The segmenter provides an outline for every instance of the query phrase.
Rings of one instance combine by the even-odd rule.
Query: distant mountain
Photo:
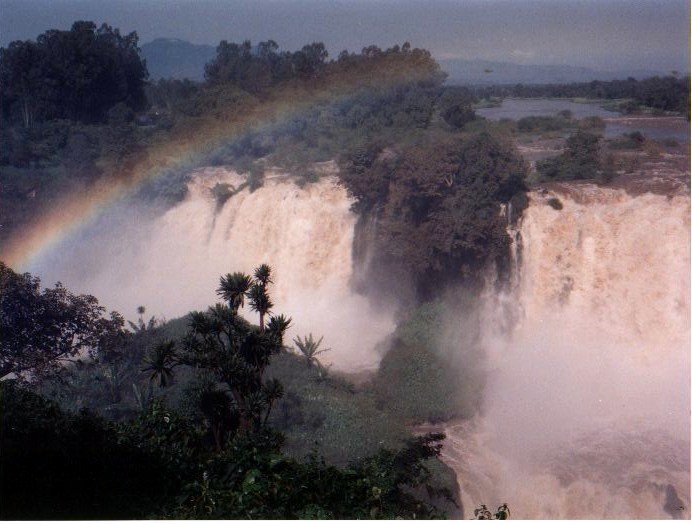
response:
[[[156,80],[162,78],[187,78],[193,80],[204,80],[204,65],[215,57],[216,51],[215,46],[205,45],[197,45],[183,40],[166,38],[158,38],[141,46],[142,54],[146,60],[151,80]]]
[[[587,68],[559,65],[525,65],[512,63],[475,60],[451,59],[447,60],[438,60],[442,68],[449,74],[448,83],[453,84],[535,84],[558,83],[587,82],[594,80],[600,80],[605,81],[630,77],[638,79],[659,75],[669,74],[668,72],[641,70],[600,71]]]

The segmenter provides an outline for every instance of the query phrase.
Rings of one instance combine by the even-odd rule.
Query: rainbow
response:
[[[56,203],[49,210],[9,239],[0,253],[0,260],[20,271],[43,254],[92,222],[110,207],[126,197],[143,184],[153,179],[165,176],[170,170],[194,164],[196,158],[200,158],[204,153],[240,137],[249,127],[286,119],[301,109],[305,104],[298,102],[291,103],[288,98],[282,97],[256,107],[232,120],[224,122],[207,120],[184,133],[154,147],[122,176],[100,181],[86,190],[69,196]]]
[[[23,270],[42,255],[93,221],[110,207],[130,194],[144,183],[166,175],[171,170],[195,165],[195,161],[216,148],[235,140],[251,129],[261,126],[279,123],[316,104],[335,101],[349,96],[357,89],[367,86],[385,88],[422,78],[420,71],[403,68],[396,70],[387,68],[377,71],[376,77],[357,76],[350,79],[348,75],[336,80],[332,79],[327,86],[308,88],[297,84],[285,86],[280,92],[260,103],[247,108],[238,108],[238,112],[225,121],[209,118],[161,144],[150,147],[144,156],[122,176],[97,183],[85,191],[65,198],[9,239],[1,248],[0,260],[17,270]]]

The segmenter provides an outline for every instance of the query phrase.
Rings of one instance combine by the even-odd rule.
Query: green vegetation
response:
[[[459,316],[465,317],[464,335],[447,333],[450,303],[435,302],[421,305],[402,320],[391,338],[391,349],[386,353],[372,382],[371,387],[378,405],[388,410],[409,423],[437,422],[469,417],[476,413],[479,407],[484,383],[480,370],[481,354],[473,334],[473,328],[478,329],[471,304],[457,304],[453,307]],[[448,340],[459,341],[459,345],[449,345]]]
[[[12,376],[23,379],[28,373],[34,376],[54,373],[62,363],[86,351],[99,349],[106,351],[118,336],[125,321],[116,313],[112,313],[110,320],[102,317],[104,310],[93,296],[71,294],[59,283],[52,289],[41,290],[39,279],[27,274],[19,275],[0,261],[0,306],[2,313],[0,320],[0,379]]]
[[[510,516],[510,512],[507,504],[505,503],[498,507],[497,511],[493,513],[488,509],[486,505],[482,505],[478,508],[474,510],[474,515],[477,520],[507,520]]]
[[[662,112],[674,112],[686,115],[689,121],[690,115],[690,77],[671,76],[653,77],[641,80],[630,78],[624,80],[602,81],[594,81],[587,83],[557,84],[526,85],[477,87],[473,91],[476,96],[482,99],[511,97],[526,98],[578,98],[617,101],[609,107],[627,114],[647,109]]]
[[[499,214],[500,205],[525,189],[524,182],[527,169],[522,159],[508,143],[487,133],[481,133],[463,137],[432,135],[424,142],[407,146],[373,146],[355,151],[350,157],[341,178],[357,200],[356,209],[364,216],[376,217],[378,225],[375,240],[375,258],[372,263],[372,271],[384,280],[387,274],[405,275],[405,279],[413,282],[418,296],[424,299],[447,284],[473,281],[489,263],[495,263],[501,271],[507,264],[509,241],[504,223]]]
[[[615,150],[641,150],[646,140],[640,132],[636,131],[631,133],[625,134],[618,138],[609,140],[608,147]]]
[[[92,348],[92,357],[67,363],[50,376],[31,375],[23,385],[9,379],[0,383],[3,406],[0,479],[3,518],[225,518],[431,518],[443,516],[436,506],[452,497],[436,462],[444,435],[432,434],[400,441],[406,431],[392,432],[390,441],[372,441],[366,446],[357,441],[361,433],[372,435],[371,420],[387,419],[372,406],[372,418],[358,414],[350,404],[357,396],[347,382],[318,375],[317,369],[285,351],[282,336],[290,321],[282,316],[271,316],[271,268],[262,264],[251,277],[237,272],[221,277],[218,293],[227,302],[189,315],[187,332],[176,340],[166,341],[156,320],[135,325],[134,333],[118,329],[110,344]],[[122,395],[132,383],[133,398],[141,405],[134,414],[120,410],[118,421],[110,422],[86,411],[66,411],[34,391],[70,390],[77,375],[99,392],[94,370],[127,368],[135,352],[127,350],[137,341],[150,347],[138,362],[109,386]],[[320,435],[356,436],[354,450],[343,449],[343,441],[333,443],[331,450],[339,450],[341,466],[330,465],[314,450],[305,457],[291,458],[282,451],[284,436],[276,429],[282,425],[299,427],[313,438]],[[3,319],[9,311],[4,308],[24,298],[22,286],[3,287]],[[140,379],[144,373],[163,391],[178,388],[170,395],[145,395]],[[237,313],[247,298],[248,307],[259,315],[260,323],[254,326]],[[293,403],[281,408],[279,402],[288,390],[293,396]],[[295,420],[302,415],[312,417],[313,430]],[[321,396],[303,392],[323,391],[328,407],[320,410]],[[50,329],[53,319],[39,317],[40,328]],[[185,327],[179,321],[169,327],[169,334]],[[5,282],[20,279],[7,268]],[[15,327],[11,317],[3,327],[3,334]],[[284,387],[278,377],[284,374],[291,378]],[[24,280],[38,287],[38,281],[27,275]],[[27,342],[19,342],[26,353]],[[367,395],[360,405],[368,405]],[[276,357],[279,367],[271,366]]]
[[[559,136],[578,130],[600,132],[605,126],[604,121],[598,117],[587,117],[580,119],[574,119],[570,110],[564,110],[553,116],[530,116],[519,119],[516,124],[516,130],[518,133],[537,134],[548,136]]]
[[[531,116],[522,118],[517,121],[517,129],[521,132],[533,132],[531,133],[541,132],[559,131],[572,126],[573,122],[570,117],[566,117],[562,115],[552,117],[550,116]]]
[[[0,459],[0,494],[3,502],[0,508],[0,518],[5,519],[46,519],[143,518],[157,505],[165,503],[167,497],[173,495],[174,478],[168,464],[159,457],[142,449],[141,445],[98,417],[87,412],[65,413],[55,404],[10,380],[5,380],[0,383],[0,404],[2,408],[2,455]]]
[[[75,22],[69,31],[50,30],[40,35],[36,41],[14,42],[0,51],[0,106],[3,121],[21,120],[24,128],[31,128],[35,122],[64,119],[79,121],[85,123],[110,120],[132,120],[134,111],[142,110],[145,106],[144,83],[148,72],[139,54],[137,33],[121,36],[118,30],[104,24],[97,28],[93,22]]]
[[[600,117],[594,116],[592,117],[586,117],[579,120],[578,125],[579,129],[587,131],[592,130],[603,130],[605,127],[605,122]]]
[[[567,139],[566,148],[559,156],[542,161],[537,164],[537,170],[542,179],[557,181],[595,179],[599,182],[608,182],[616,175],[612,157],[601,154],[601,137],[579,130]]]
[[[400,446],[402,437],[408,433],[402,419],[391,413],[386,407],[378,406],[371,392],[365,387],[356,387],[346,379],[334,373],[326,374],[316,367],[306,367],[304,357],[288,353],[283,353],[274,358],[267,372],[268,376],[278,380],[284,385],[285,394],[271,414],[269,422],[286,436],[286,452],[297,459],[317,449],[329,463],[343,466],[354,460],[359,460],[375,453],[381,446],[395,448]]]

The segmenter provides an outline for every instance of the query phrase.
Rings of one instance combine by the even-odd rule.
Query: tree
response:
[[[596,179],[603,182],[608,181],[614,177],[615,173],[611,158],[601,156],[600,147],[601,137],[584,131],[579,130],[567,139],[564,151],[556,157],[547,159],[537,164],[537,171],[543,178],[551,180],[581,180]]]
[[[145,358],[146,367],[142,370],[151,373],[150,378],[152,380],[158,379],[160,388],[167,387],[173,378],[173,372],[177,362],[175,355],[175,342],[167,340],[155,345],[152,351]]]
[[[266,421],[270,410],[282,393],[281,385],[272,380],[265,382],[262,377],[272,355],[282,350],[284,334],[291,321],[282,315],[273,316],[265,326],[265,317],[273,306],[268,294],[271,272],[270,266],[262,265],[255,270],[256,280],[242,273],[229,274],[221,278],[218,293],[228,301],[228,305],[216,304],[204,312],[191,312],[189,330],[180,347],[170,341],[156,345],[147,361],[146,371],[151,372],[151,380],[158,379],[160,387],[166,387],[173,377],[174,368],[180,365],[187,365],[203,372],[213,380],[200,397],[201,408],[212,429],[217,448],[222,448],[227,437],[238,432],[245,433],[259,430]],[[260,326],[253,325],[241,317],[238,312],[244,297],[248,297],[252,309],[260,314]]]
[[[411,277],[422,299],[437,291],[442,284],[477,280],[488,265],[494,263],[502,272],[509,260],[509,238],[506,231],[506,221],[500,215],[501,204],[506,203],[515,195],[524,191],[527,166],[515,149],[487,133],[481,133],[467,138],[434,138],[429,142],[383,151],[377,156],[371,155],[364,161],[348,165],[342,178],[349,189],[377,225],[371,270],[375,271],[377,279],[385,279],[395,273]]]
[[[266,287],[260,283],[254,283],[247,294],[249,299],[251,309],[259,313],[260,325],[259,323],[260,332],[263,332],[265,328],[264,321],[265,316],[271,311],[273,304],[266,291]]]
[[[473,109],[470,105],[456,104],[447,108],[442,114],[444,121],[455,129],[462,129],[468,123],[476,119],[476,115]]]
[[[42,375],[55,370],[63,363],[78,355],[88,352],[97,352],[101,346],[107,346],[109,341],[123,334],[124,319],[114,311],[108,319],[103,317],[105,310],[92,295],[73,295],[59,283],[53,288],[41,290],[40,279],[29,274],[18,274],[0,261],[0,379],[12,374],[26,378]]]
[[[142,442],[118,433],[117,427],[86,411],[64,412],[54,403],[10,380],[0,381],[0,402],[2,416],[0,422],[0,501],[0,520],[41,520],[45,519],[86,520],[103,518],[122,519],[142,519],[176,493],[175,470],[167,466],[163,454],[154,454],[143,448]]]
[[[299,51],[293,53],[292,58],[293,69],[299,78],[312,79],[321,75],[325,68],[325,63],[328,56],[328,53],[324,44],[320,42],[315,42],[306,45]]]
[[[157,321],[155,316],[151,317],[148,322],[144,322],[144,315],[147,309],[143,306],[137,306],[137,312],[139,316],[138,320],[136,324],[132,321],[128,321],[128,323],[133,332],[137,333],[146,331],[154,329],[157,325]]]
[[[254,274],[254,278],[266,289],[266,287],[269,283],[273,283],[271,279],[271,268],[266,264],[262,264],[255,270]]]
[[[92,22],[77,21],[69,31],[49,30],[39,36],[36,41],[15,41],[0,52],[0,95],[5,116],[9,117],[18,112],[25,127],[31,127],[35,121],[65,118],[90,123],[105,120],[110,109],[120,103],[135,111],[143,109],[146,103],[144,83],[148,75],[145,63],[140,56],[137,33],[122,36],[119,31],[105,24],[98,27]]]
[[[473,109],[473,104],[477,100],[467,88],[454,86],[455,87],[448,87],[440,98],[439,103],[441,116],[448,125],[455,129],[461,129],[468,123],[476,119],[476,115]]]
[[[244,306],[244,298],[249,289],[252,284],[252,280],[249,276],[239,272],[235,273],[220,277],[220,285],[217,290],[217,294],[229,303],[229,306],[232,310],[234,314],[237,314],[239,308]]]
[[[294,337],[294,342],[299,350],[306,357],[306,363],[308,367],[315,365],[319,368],[322,367],[318,359],[316,357],[320,354],[331,350],[329,348],[321,350],[319,350],[323,337],[316,341],[313,338],[312,332],[302,340],[300,336]]]

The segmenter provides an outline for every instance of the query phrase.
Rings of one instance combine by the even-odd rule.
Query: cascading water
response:
[[[482,411],[475,419],[447,426],[446,460],[458,473],[465,510],[484,504],[497,507],[506,501],[516,518],[689,518],[690,468],[689,454],[690,416],[690,278],[690,196],[662,196],[649,193],[634,198],[621,191],[585,186],[568,186],[534,195],[518,226],[522,257],[510,296],[486,296],[487,315],[484,324],[484,346],[488,359],[488,379]],[[498,315],[509,301],[518,320],[508,333]]]
[[[320,359],[346,370],[373,369],[380,357],[371,349],[394,328],[392,313],[370,306],[366,298],[352,292],[349,285],[352,273],[352,246],[356,217],[350,210],[351,202],[346,192],[328,173],[317,182],[298,187],[288,175],[269,172],[263,186],[251,193],[245,186],[245,178],[224,168],[207,168],[194,173],[189,181],[187,197],[160,217],[149,217],[114,234],[114,223],[128,222],[122,217],[135,212],[128,207],[73,242],[74,249],[61,246],[30,270],[37,272],[47,282],[61,280],[71,289],[92,293],[108,306],[131,316],[139,304],[144,304],[149,314],[170,318],[184,314],[193,309],[203,309],[219,300],[215,293],[220,275],[235,271],[251,272],[258,264],[267,263],[273,268],[272,300],[275,304],[273,311],[293,317],[293,326],[286,339],[312,332],[317,338],[324,336],[323,348],[332,348]],[[227,184],[227,189],[240,189],[224,201],[216,198],[213,190],[219,184]]]
[[[496,506],[507,501],[515,518],[689,517],[690,345],[690,281],[689,196],[629,195],[622,191],[567,185],[550,192],[531,194],[531,202],[513,231],[515,266],[513,289],[507,293],[487,292],[482,330],[489,376],[482,411],[475,419],[448,425],[444,458],[457,472],[466,513],[481,504]],[[334,350],[322,356],[340,369],[355,370],[376,367],[379,357],[372,348],[394,329],[393,313],[379,309],[351,290],[353,241],[356,218],[345,190],[328,175],[300,189],[289,177],[274,173],[255,192],[243,189],[221,203],[212,190],[219,183],[238,188],[246,180],[229,170],[207,168],[192,175],[186,199],[160,216],[142,213],[127,206],[27,268],[48,283],[61,279],[71,290],[94,293],[102,302],[127,314],[143,303],[151,314],[173,317],[215,303],[219,275],[232,271],[250,271],[263,261],[274,267],[274,310],[294,317],[292,335],[310,333],[325,337],[325,346]]]

